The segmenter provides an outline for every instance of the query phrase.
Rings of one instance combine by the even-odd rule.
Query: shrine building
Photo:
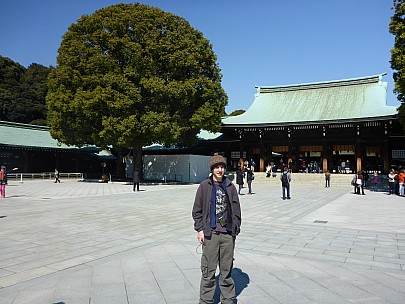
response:
[[[253,159],[257,165],[255,171],[264,171],[268,164],[273,163],[277,166],[283,163],[291,168],[295,172],[301,171],[303,164],[315,163],[323,171],[340,172],[342,161],[349,167],[348,173],[364,170],[385,172],[394,164],[405,164],[405,139],[403,130],[399,123],[397,107],[386,105],[387,82],[382,79],[385,74],[371,76],[342,80],[282,86],[257,86],[257,92],[254,96],[254,101],[246,112],[237,116],[227,117],[222,120],[221,133],[205,141],[209,148],[226,156],[229,170],[235,170],[242,161]]]

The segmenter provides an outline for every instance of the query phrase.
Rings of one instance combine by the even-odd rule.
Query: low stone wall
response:
[[[325,178],[324,174],[312,173],[292,173],[292,184],[305,184],[312,185],[325,186]],[[351,182],[353,178],[354,174],[331,174],[331,186],[342,186],[351,187]],[[275,183],[280,184],[280,174],[282,173],[277,173],[277,176],[275,178],[271,177],[266,177],[266,172],[255,172],[255,178],[254,183]],[[227,175],[236,183],[236,172],[232,172]]]

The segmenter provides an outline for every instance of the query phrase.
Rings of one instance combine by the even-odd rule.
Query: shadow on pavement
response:
[[[242,292],[245,288],[247,288],[250,282],[250,279],[247,273],[245,273],[239,268],[234,268],[232,272],[232,277],[234,281],[235,285],[236,300],[235,303],[237,303],[237,298]],[[216,278],[216,288],[214,298],[214,302],[212,303],[216,304],[220,303],[220,297],[219,278],[219,274]]]

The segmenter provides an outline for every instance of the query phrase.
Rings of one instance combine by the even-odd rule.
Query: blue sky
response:
[[[388,82],[387,105],[400,105],[393,92],[392,71],[390,67],[390,52],[394,43],[394,38],[388,31],[389,21],[393,13],[391,0],[291,0],[287,1],[273,0],[252,0],[248,1],[236,0],[139,0],[140,3],[155,6],[184,18],[211,42],[223,75],[223,86],[229,98],[227,112],[239,109],[248,109],[252,102],[256,91],[255,85],[266,86],[295,84],[353,78],[388,73],[383,79]],[[70,25],[85,14],[89,15],[98,9],[118,3],[133,3],[133,1],[93,0],[0,0],[0,55],[10,58],[26,67],[32,63],[55,66],[57,53],[62,37]]]

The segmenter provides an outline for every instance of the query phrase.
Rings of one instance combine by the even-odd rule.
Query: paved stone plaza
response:
[[[121,183],[89,183],[63,179],[61,184],[54,184],[52,180],[18,182],[11,180],[5,198],[0,200],[0,304],[72,304],[198,303],[200,248],[194,231],[191,210],[197,185],[141,185],[141,192],[132,192],[132,186]],[[237,239],[233,277],[236,283],[237,304],[300,303],[405,303],[405,198],[367,191],[365,196],[354,195],[352,187],[333,187],[333,179],[331,188],[324,188],[318,185],[292,184],[292,200],[282,201],[279,182],[253,182],[253,195],[241,195],[242,219],[241,233]],[[215,304],[220,300],[217,292]]]

